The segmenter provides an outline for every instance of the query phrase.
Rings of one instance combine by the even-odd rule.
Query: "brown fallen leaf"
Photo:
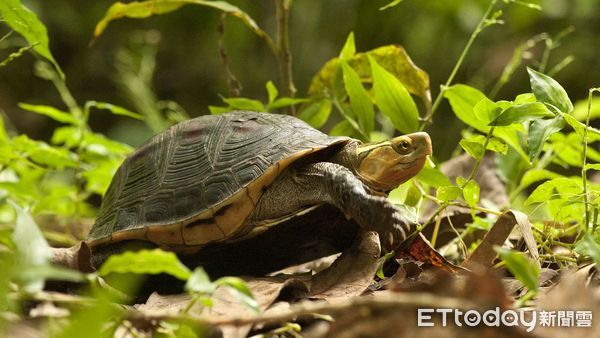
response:
[[[212,298],[213,306],[209,308],[196,303],[188,313],[202,321],[220,321],[238,317],[244,318],[255,315],[249,308],[244,305],[224,287],[219,287]],[[302,281],[293,277],[275,276],[276,277],[253,278],[244,278],[256,301],[260,310],[264,311],[276,300],[285,289],[294,289],[287,292],[308,292],[307,285]],[[142,315],[136,319],[144,321],[148,318],[157,317],[179,316],[182,310],[186,308],[191,300],[191,296],[187,294],[165,295],[165,296],[153,293],[145,304],[135,305],[136,310]],[[224,338],[246,337],[252,328],[252,324],[237,325],[235,322],[230,324],[220,326]]]
[[[521,212],[510,210],[500,216],[475,250],[460,266],[469,269],[479,265],[486,267],[492,266],[497,254],[493,246],[502,246],[511,233],[514,227],[518,224],[522,234],[529,249],[529,253],[539,266],[539,255],[527,216]]]
[[[555,312],[555,323],[554,327],[550,327],[538,325],[535,332],[544,337],[553,338],[557,338],[568,337],[572,338],[585,337],[600,337],[600,324],[596,316],[600,311],[600,298],[598,298],[597,287],[586,287],[586,278],[581,278],[584,274],[579,275],[572,271],[563,273],[561,281],[547,292],[539,297],[537,301],[536,307],[539,317],[540,311],[591,311],[592,315],[591,322],[591,327],[576,327],[577,319],[573,318],[572,325],[567,327],[560,327],[559,323],[558,314]]]
[[[539,252],[537,247],[537,243],[534,237],[533,233],[532,226],[527,215],[519,211],[510,209],[507,213],[511,213],[514,217],[521,235],[528,249],[528,253],[532,259],[538,266],[540,268]]]
[[[326,269],[318,273],[312,278],[310,290],[311,298],[320,299],[327,299],[329,302],[339,298],[346,298],[362,294],[372,282],[373,278],[377,269],[379,257],[381,249],[377,233],[373,232],[361,232],[352,247],[348,249],[330,266]]]
[[[396,258],[401,258],[404,256],[409,256],[417,260],[425,263],[429,263],[432,265],[448,272],[456,272],[462,268],[456,266],[448,261],[432,247],[428,240],[420,233],[419,233],[407,241],[399,249]]]
[[[29,321],[23,321],[16,323],[11,323],[7,325],[3,330],[3,334],[7,337],[30,338],[41,338],[49,336],[41,327],[41,323],[38,321],[27,320]]]
[[[441,322],[441,316],[433,315],[432,319],[436,325],[432,327],[417,327],[417,309],[446,308],[464,310],[478,310],[482,312],[489,309],[508,309],[512,301],[506,294],[498,277],[482,267],[475,272],[466,272],[462,275],[437,272],[437,280],[409,289],[404,288],[401,292],[375,291],[372,297],[359,297],[353,299],[354,303],[343,308],[318,312],[333,315],[334,321],[330,323],[318,323],[314,328],[310,327],[303,333],[305,337],[392,337],[396,338],[409,337],[495,337],[533,337],[522,327],[487,327],[480,325],[474,327],[458,326],[450,319],[445,327]],[[429,300],[435,303],[430,305]]]

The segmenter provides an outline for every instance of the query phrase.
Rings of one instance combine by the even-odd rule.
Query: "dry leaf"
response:
[[[493,266],[493,262],[497,255],[494,246],[502,246],[512,231],[515,225],[518,224],[529,248],[529,253],[539,267],[539,255],[535,241],[531,232],[531,228],[527,216],[520,212],[511,210],[502,214],[495,223],[472,254],[460,265],[469,269],[475,266],[480,265],[487,267]]]
[[[300,290],[307,292],[308,290],[305,283],[295,278],[291,278],[283,276],[277,276],[275,277],[253,278],[244,278],[256,301],[261,311],[266,310],[279,296],[286,288],[292,289],[291,294]],[[255,314],[244,305],[224,287],[219,287],[212,298],[213,306],[209,308],[197,304],[191,308],[190,313],[203,320],[212,321],[225,319],[233,317],[248,317]],[[150,297],[145,304],[134,306],[139,311],[150,316],[178,315],[185,307],[186,308],[191,300],[191,296],[187,294],[168,295],[164,296],[154,293]],[[224,325],[219,327],[223,333],[223,337],[228,338],[246,337],[252,327],[251,323],[246,325]]]
[[[344,298],[361,295],[372,282],[373,278],[377,269],[378,261],[381,249],[377,233],[373,232],[361,232],[353,246],[347,250],[328,268],[320,272],[313,277],[311,284],[311,298],[327,299],[331,301],[337,298]]]
[[[582,327],[558,327],[558,318],[555,327],[547,327],[538,325],[535,332],[541,336],[550,338],[569,337],[573,338],[580,337],[600,337],[600,324],[595,316],[600,313],[600,299],[595,296],[595,290],[586,286],[586,282],[575,273],[565,272],[560,282],[546,293],[538,298],[536,309],[547,311],[575,311],[579,310],[588,311],[592,311],[592,327],[588,328]]]

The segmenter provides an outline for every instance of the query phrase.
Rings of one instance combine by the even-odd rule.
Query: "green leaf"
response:
[[[98,273],[102,276],[106,276],[112,273],[154,274],[166,273],[181,280],[186,280],[190,278],[192,274],[190,270],[178,260],[177,256],[172,252],[166,252],[159,249],[153,250],[142,250],[135,252],[130,251],[120,254],[110,256],[100,268]]]
[[[533,103],[528,103],[513,105],[505,110],[490,123],[490,125],[499,126],[507,126],[514,123],[520,123],[531,120],[545,118],[554,116],[543,103],[535,102]]]
[[[544,180],[552,179],[562,177],[561,175],[545,169],[530,169],[523,175],[519,184],[519,187],[522,189],[527,187],[534,183]]]
[[[8,200],[16,212],[16,221],[12,236],[12,240],[17,249],[19,263],[22,269],[41,267],[48,265],[52,256],[51,250],[42,233],[30,214],[18,205],[10,200]],[[29,275],[23,275],[22,282],[25,290],[32,293],[42,290],[44,286],[45,276],[40,274],[31,274]]]
[[[458,187],[451,185],[449,186],[442,186],[437,189],[436,194],[436,198],[443,202],[447,202],[458,199],[461,195],[462,194],[462,190]]]
[[[468,125],[483,133],[488,133],[491,127],[485,122],[479,119],[475,112],[475,107],[486,99],[485,95],[478,90],[466,85],[458,84],[450,87],[444,92],[444,96],[448,99],[455,114],[459,119]],[[506,127],[495,127],[493,135],[501,139],[518,152],[524,159],[528,158],[521,146],[519,141],[518,130],[515,125]],[[503,104],[499,101],[496,105],[502,108]],[[483,117],[487,116],[481,112],[479,114]],[[489,103],[485,103],[487,107],[490,107]],[[480,106],[480,110],[484,107]],[[493,113],[487,115],[493,115]]]
[[[266,88],[268,96],[268,101],[269,105],[271,105],[277,97],[279,93],[278,90],[272,81],[268,81],[266,85]]]
[[[476,118],[483,122],[488,124],[492,121],[497,118],[497,116],[502,112],[502,108],[492,101],[485,97],[480,101],[472,108]]]
[[[4,115],[2,114],[0,114],[0,145],[2,145],[8,143],[9,137],[8,139],[8,135],[6,131],[4,120]]]
[[[538,158],[547,139],[553,134],[559,131],[564,127],[565,121],[561,115],[559,115],[554,118],[547,120],[534,120],[529,128],[528,139],[527,141],[529,150],[529,161],[534,162]]]
[[[466,152],[472,157],[478,160],[484,157],[484,151],[482,143],[470,141],[465,139],[461,139],[459,143],[459,144],[462,148]]]
[[[221,277],[215,281],[215,285],[222,286],[227,286],[234,289],[238,290],[241,293],[246,295],[250,297],[253,297],[252,293],[243,279],[236,277]]]
[[[396,6],[402,2],[404,0],[394,0],[379,8],[380,11],[383,11]]]
[[[462,193],[463,197],[467,203],[470,207],[476,206],[479,201],[480,191],[480,187],[475,181],[471,180],[463,187]]]
[[[49,41],[46,27],[38,18],[36,14],[20,3],[20,0],[2,0],[0,3],[0,17],[15,31],[22,35],[39,55],[52,63],[62,78],[64,79],[64,74],[51,53],[49,46]]]
[[[82,282],[86,280],[85,276],[83,273],[60,266],[56,266],[48,264],[43,265],[36,265],[23,267],[19,273],[19,279],[30,281],[43,279],[44,280],[57,280],[69,282]]]
[[[588,163],[585,165],[585,169],[588,170],[595,170],[600,171],[600,164],[596,163],[597,164],[592,164]]]
[[[266,110],[261,101],[246,98],[223,98],[222,100],[230,106],[229,110],[233,109],[246,110],[261,112],[263,112]]]
[[[354,133],[354,129],[350,123],[347,120],[343,120],[335,125],[330,131],[329,134],[332,136],[350,136]]]
[[[483,93],[476,89],[466,85],[458,84],[447,88],[444,92],[444,97],[448,99],[455,115],[462,121],[468,125],[484,133],[488,132],[489,128],[485,122],[481,120],[476,116],[474,108],[478,104],[486,99],[486,97]]]
[[[535,203],[539,203],[548,201],[551,199],[556,198],[565,199],[580,195],[583,191],[579,181],[569,178],[560,177],[545,182],[538,186],[525,201],[525,205],[529,205]]]
[[[476,159],[481,159],[484,154],[483,144],[484,145],[486,137],[482,135],[473,135],[473,136],[466,138],[460,140],[459,145],[469,154]],[[494,137],[491,137],[487,144],[486,149],[499,153],[503,154],[507,153],[508,148],[507,144],[498,138]]]
[[[406,88],[408,92],[419,97],[428,111],[431,107],[431,99],[429,89],[429,79],[427,73],[416,66],[402,47],[397,45],[388,45],[365,52],[354,54],[350,59],[345,60],[359,75],[363,83],[368,83],[373,81],[369,57],[373,58],[377,63],[397,78]],[[340,64],[340,58],[334,58],[325,64],[313,78],[309,90],[309,96],[312,97],[334,96],[341,97],[338,93],[336,83],[341,83],[339,77],[341,77]]]
[[[70,167],[73,168],[77,167],[77,162],[75,154],[72,153],[67,150],[62,148],[58,148],[49,146],[44,143],[39,143],[41,146],[31,151],[30,151],[28,155],[31,160],[36,163],[58,169],[62,169],[66,167]]]
[[[155,15],[168,13],[176,10],[185,5],[186,3],[182,1],[166,1],[156,0],[154,1],[146,1],[126,3],[117,2],[112,4],[103,17],[97,24],[94,31],[94,37],[99,37],[104,31],[110,22],[117,19],[125,17],[132,18],[146,18]]]
[[[189,278],[186,283],[185,288],[188,292],[194,292],[206,294],[212,294],[216,289],[216,285],[212,283],[208,275],[202,267],[197,267],[193,272]]]
[[[32,161],[38,164],[48,166],[52,168],[61,169],[68,167],[77,167],[76,155],[66,149],[59,147],[53,147],[44,142],[32,140],[24,134],[22,134],[12,139],[12,143],[15,150],[24,154]]]
[[[566,135],[559,133],[554,133],[549,139],[552,148],[555,155],[552,159],[553,162],[563,166],[566,164],[575,167],[581,167],[583,163],[583,143],[580,137],[575,133],[570,133]],[[589,161],[600,161],[600,153],[593,148],[595,147],[588,147],[586,154]]]
[[[103,135],[98,133],[86,133],[84,139],[84,144],[86,152],[94,153],[98,155],[107,156],[116,156],[122,160],[122,156],[130,153],[133,151],[132,147],[126,144],[109,139]]]
[[[81,140],[81,132],[80,128],[72,126],[65,126],[54,129],[50,142],[55,145],[65,145],[66,147],[71,148],[78,146]]]
[[[539,268],[522,253],[495,246],[495,251],[499,253],[500,258],[504,261],[509,271],[526,287],[530,290],[536,291],[538,288],[538,281],[540,272]]]
[[[93,101],[89,101],[85,103],[85,110],[88,111],[92,107],[103,110],[109,110],[112,114],[117,115],[125,116],[140,120],[144,120],[144,116],[140,114],[130,111],[122,107],[111,104],[110,103]]]
[[[585,121],[587,117],[588,113],[588,100],[586,99],[584,100],[580,100],[575,103],[573,113],[572,111],[572,116],[576,118],[577,120],[581,121]],[[600,97],[593,97],[591,104],[590,116],[590,120],[592,120],[600,118]]]
[[[562,116],[565,120],[575,131],[582,139],[584,138],[586,129],[586,125],[578,121],[572,116],[568,114],[562,114]],[[600,130],[587,126],[587,136],[588,144],[600,140]]]
[[[227,113],[231,111],[231,109],[232,108],[228,107],[212,106],[208,106],[209,110],[212,115],[217,115]]]
[[[383,132],[379,131],[373,131],[369,134],[369,138],[370,142],[382,142],[386,141],[390,139],[389,135]]]
[[[61,111],[55,108],[50,106],[40,105],[33,105],[24,103],[20,103],[19,107],[25,110],[33,112],[42,115],[47,116],[59,122],[69,124],[75,125],[79,125],[80,121],[71,114],[67,112]]]
[[[512,126],[500,127],[496,127],[493,133],[493,135],[499,138],[505,142],[519,154],[523,159],[528,160],[528,156],[523,149],[520,143],[519,131],[521,130],[520,125],[510,125]]]
[[[104,31],[111,21],[125,17],[130,18],[146,18],[155,15],[165,14],[176,10],[187,4],[192,4],[210,7],[220,10],[234,17],[238,18],[255,33],[260,36],[264,36],[266,33],[260,29],[256,23],[248,14],[237,7],[225,1],[186,0],[150,0],[148,1],[137,1],[126,3],[116,2],[109,8],[102,19],[98,23],[95,28],[94,33],[95,38],[99,37]]]
[[[523,94],[518,94],[513,103],[513,104],[518,105],[522,104],[538,102],[534,94],[532,93],[525,93]]]
[[[324,99],[313,103],[299,113],[298,117],[313,127],[318,129],[322,127],[327,121],[330,115],[332,108],[332,104],[330,100]]]
[[[536,71],[530,68],[527,68],[530,80],[532,90],[538,101],[547,104],[555,109],[556,113],[562,112],[566,114],[570,113],[573,109],[572,103],[563,87],[556,81],[549,76]]]
[[[356,52],[355,41],[354,33],[350,32],[342,49],[339,56],[340,60],[344,61],[349,59],[353,56],[354,56]]]
[[[298,104],[307,102],[310,100],[302,98],[296,98],[282,97],[278,99],[277,99],[271,104],[267,107],[268,112],[269,111]]]
[[[256,312],[261,311],[258,305],[246,283],[243,279],[236,277],[223,277],[218,279],[214,283],[218,286],[224,286],[228,287],[241,302],[246,306],[252,310]]]
[[[390,119],[395,127],[400,131],[404,133],[408,133],[416,131],[418,127],[418,121],[419,115],[417,107],[409,93],[401,82],[393,75],[382,67],[371,57],[368,58],[371,65],[374,85],[373,86],[376,103],[382,113]]]
[[[596,266],[600,266],[600,245],[596,241],[592,235],[586,233],[585,237],[576,244],[575,251],[580,254],[591,257],[595,261]]]
[[[371,100],[365,88],[364,88],[358,75],[346,62],[342,62],[342,66],[345,89],[350,99],[350,104],[355,116],[356,116],[360,127],[364,134],[368,134],[374,129],[375,119],[375,114]]]
[[[437,168],[424,167],[417,175],[416,178],[420,181],[432,186],[432,187],[436,188],[444,186],[451,186],[452,184],[449,178],[444,174]]]
[[[116,171],[122,162],[121,158],[116,159],[98,160],[94,162],[94,167],[87,169],[82,173],[86,181],[85,186],[85,190],[89,192],[93,192],[103,196],[108,188]]]

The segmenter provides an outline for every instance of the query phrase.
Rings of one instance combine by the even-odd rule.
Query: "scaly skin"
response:
[[[431,143],[428,135],[423,132],[399,137],[389,141],[369,145],[349,144],[328,161],[307,164],[302,166],[288,168],[264,193],[248,221],[251,228],[258,227],[267,220],[271,222],[284,219],[310,206],[326,203],[335,206],[349,218],[355,220],[363,229],[377,232],[386,249],[392,249],[405,240],[411,224],[402,216],[401,211],[385,198],[386,193],[417,174],[424,164],[427,155],[431,155]]]

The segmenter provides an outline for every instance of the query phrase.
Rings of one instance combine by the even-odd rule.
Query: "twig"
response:
[[[363,297],[350,298],[345,300],[333,303],[308,301],[300,303],[280,312],[274,313],[265,313],[247,316],[234,316],[226,318],[203,318],[199,316],[163,313],[144,313],[138,310],[128,308],[125,318],[132,321],[150,321],[173,320],[187,321],[214,326],[225,325],[239,326],[262,323],[277,323],[297,320],[301,318],[314,318],[316,314],[337,314],[351,309],[355,313],[357,308],[391,308],[395,307],[404,308],[433,308],[437,307],[463,309],[473,309],[482,308],[482,305],[463,299],[448,297],[427,293],[395,293],[391,295],[386,292],[385,294]]]
[[[465,58],[477,36],[480,34],[488,23],[488,19],[492,10],[495,6],[498,0],[491,0],[491,1],[483,16],[475,29],[471,35],[466,45],[462,51],[457,62],[454,67],[445,84],[441,88],[433,104],[431,111],[428,116],[424,117],[419,130],[423,130],[428,123],[431,123],[434,114],[441,102],[443,95],[454,79]]]
[[[277,57],[284,94],[289,97],[295,97],[296,89],[293,81],[292,68],[292,54],[289,45],[289,11],[292,0],[276,0],[277,36]],[[294,113],[294,106],[291,106],[292,113]]]
[[[9,293],[8,297],[14,300],[22,300],[44,302],[51,302],[64,304],[87,305],[92,305],[97,303],[97,300],[93,298],[80,296],[72,295],[56,292],[41,291],[33,294],[17,293]]]
[[[228,60],[228,56],[226,52],[224,40],[225,26],[225,22],[227,15],[226,13],[221,14],[219,25],[218,24],[217,30],[219,35],[218,42],[219,54],[227,75],[227,82],[230,96],[235,97],[239,97],[242,90],[242,86],[240,82],[237,78],[232,71]]]

